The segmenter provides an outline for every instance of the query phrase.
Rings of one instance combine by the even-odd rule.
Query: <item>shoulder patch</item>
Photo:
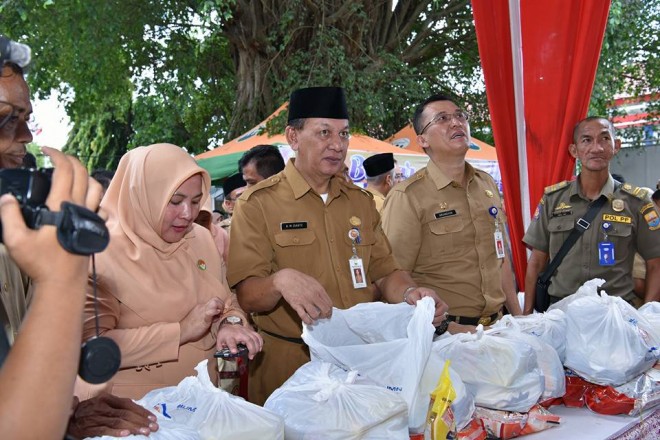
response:
[[[568,186],[570,182],[568,181],[562,181],[562,182],[545,187],[544,192],[547,195],[557,191]]]
[[[424,167],[404,181],[396,185],[392,190],[398,190],[402,192],[405,192],[407,188],[422,179],[426,176],[426,167]]]
[[[474,168],[475,175],[477,175],[482,178],[489,181],[494,182],[492,183],[496,185],[495,180],[492,175],[487,172],[483,170],[478,168]]]
[[[641,200],[646,200],[648,197],[647,190],[641,187],[632,186],[632,185],[626,183],[620,187],[621,190]]]
[[[245,192],[244,190],[243,194],[238,198],[244,200],[248,200],[251,195],[263,189],[271,187],[275,185],[281,181],[281,176],[275,175],[271,177],[264,180],[249,188]]]
[[[365,189],[361,188],[358,187],[362,193],[366,194],[369,198],[373,199],[374,197],[374,195],[370,192]]]

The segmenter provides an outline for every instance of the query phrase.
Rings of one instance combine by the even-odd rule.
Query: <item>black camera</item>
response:
[[[59,212],[51,212],[46,205],[46,200],[50,191],[53,169],[0,169],[0,195],[10,193],[15,196],[21,207],[22,214],[27,226],[32,229],[37,229],[44,225],[48,224],[56,226],[58,241],[63,248],[72,253],[82,255],[90,255],[104,250],[109,242],[109,233],[104,221],[95,213],[83,207],[63,201]],[[0,226],[0,241],[2,241],[2,230]]]

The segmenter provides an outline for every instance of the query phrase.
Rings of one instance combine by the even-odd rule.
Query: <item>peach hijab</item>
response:
[[[178,322],[199,302],[215,296],[226,297],[230,295],[223,285],[221,261],[210,233],[201,226],[193,223],[192,229],[177,243],[167,243],[160,236],[164,212],[173,194],[182,183],[195,174],[202,174],[204,196],[200,203],[204,203],[210,189],[210,178],[207,172],[198,165],[191,156],[178,146],[167,144],[157,144],[133,149],[123,156],[113,179],[101,203],[101,207],[108,215],[107,225],[111,235],[109,247],[95,258],[99,282],[118,300],[148,322]]]

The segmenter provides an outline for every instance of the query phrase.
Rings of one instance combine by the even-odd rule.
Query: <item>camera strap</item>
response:
[[[109,243],[109,232],[103,219],[95,213],[84,207],[67,202],[62,202],[60,212],[51,211],[44,207],[38,211],[35,228],[45,225],[52,225],[57,227],[57,237],[60,244],[65,250],[78,255],[89,255],[103,251]]]
[[[607,196],[601,195],[597,200],[591,203],[585,215],[577,220],[571,232],[553,259],[549,263],[544,272],[539,275],[538,280],[545,284],[552,277],[564,258],[583,233],[590,227],[591,223],[596,215],[608,200]]]

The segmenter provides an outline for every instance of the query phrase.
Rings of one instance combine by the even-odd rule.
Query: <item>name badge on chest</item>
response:
[[[608,232],[612,227],[611,223],[607,222],[603,222],[601,226],[603,233],[604,237],[602,241],[598,243],[599,266],[613,266],[615,263],[615,250],[614,243],[610,242],[608,238]]]
[[[296,222],[283,222],[280,224],[282,232],[283,231],[288,230],[292,230],[307,229],[308,225],[307,221],[300,221]]]
[[[363,260],[358,255],[355,245],[360,243],[360,232],[359,227],[355,226],[350,229],[348,235],[351,240],[352,246],[352,251],[353,255],[349,258],[349,267],[354,288],[357,289],[367,287],[366,278],[366,274],[364,269]]]
[[[498,219],[498,210],[495,206],[491,206],[488,211],[490,215],[494,218],[495,222],[494,242],[495,246],[496,256],[499,259],[505,258],[504,243],[503,235],[500,229],[500,223]]]

